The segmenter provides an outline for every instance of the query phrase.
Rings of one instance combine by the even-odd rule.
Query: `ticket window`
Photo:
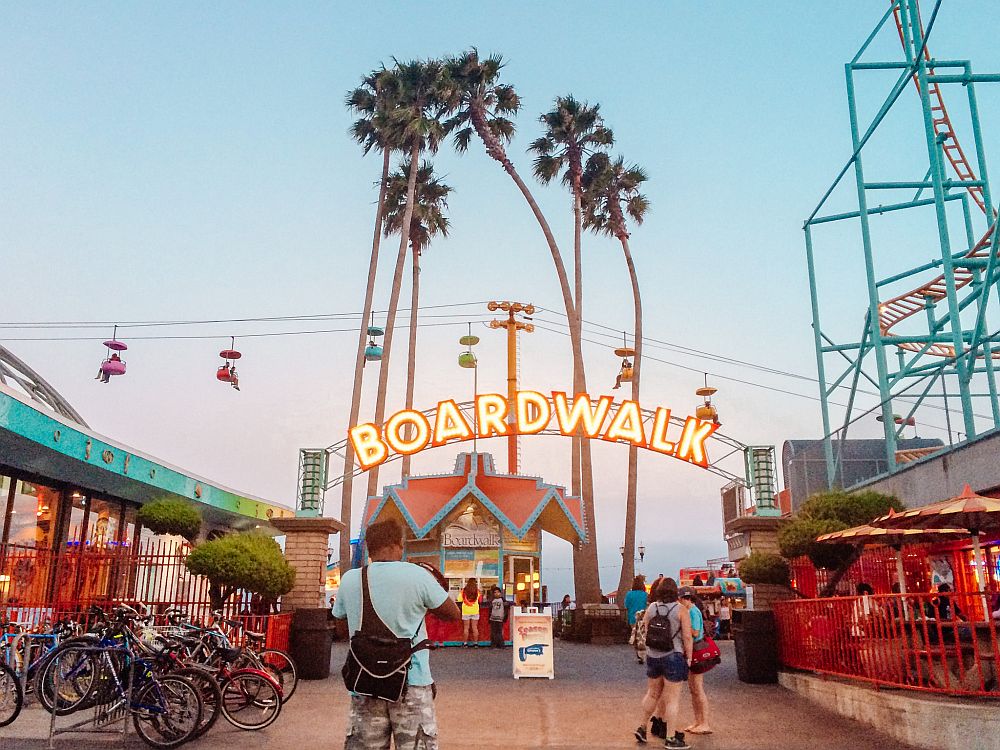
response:
[[[520,603],[525,600],[529,603],[534,603],[540,599],[540,575],[535,569],[535,559],[531,557],[521,557],[515,556],[510,558],[509,576],[514,588],[514,603]]]

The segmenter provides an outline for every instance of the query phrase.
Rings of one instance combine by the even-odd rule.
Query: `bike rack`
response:
[[[91,713],[88,717],[64,727],[56,727],[57,715],[53,705],[49,723],[48,744],[49,750],[55,750],[55,737],[64,734],[94,733],[119,734],[121,738],[121,746],[125,748],[129,724],[128,718],[131,714],[132,696],[136,675],[136,663],[133,659],[129,666],[129,680],[124,702],[116,700],[106,705],[97,705],[90,709],[83,709],[80,713]],[[104,653],[121,649],[97,646],[73,649],[85,653]],[[58,696],[61,681],[58,670],[55,675],[54,690]],[[119,722],[123,723],[121,728],[109,728]]]

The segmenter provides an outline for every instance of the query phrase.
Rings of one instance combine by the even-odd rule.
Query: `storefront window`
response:
[[[88,518],[88,532],[84,540],[88,546],[94,548],[115,547],[117,543],[118,528],[121,518],[121,505],[117,502],[111,502],[95,498],[90,501],[90,510]]]
[[[17,481],[7,532],[8,543],[31,548],[48,549],[52,548],[55,531],[57,514],[60,500],[60,492],[50,487],[23,481]]]
[[[131,547],[136,543],[135,534],[137,519],[137,509],[133,506],[126,504],[124,511],[124,527],[121,534],[120,545],[127,548]]]
[[[0,543],[5,542],[7,537],[7,511],[8,501],[13,480],[9,477],[0,474]]]
[[[86,539],[85,528],[87,505],[88,499],[81,493],[77,491],[74,491],[68,495],[71,502],[68,523],[68,532],[66,536],[66,543],[69,548],[78,547]]]

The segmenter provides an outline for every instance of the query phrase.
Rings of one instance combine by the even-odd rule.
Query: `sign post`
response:
[[[553,635],[551,607],[512,607],[511,612],[511,625],[510,629],[513,647],[513,678],[518,679],[525,677],[533,677],[554,679],[553,644]]]

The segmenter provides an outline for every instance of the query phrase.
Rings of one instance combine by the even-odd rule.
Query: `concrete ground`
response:
[[[557,641],[555,648],[555,680],[512,680],[510,649],[444,649],[431,654],[432,670],[439,687],[437,705],[441,747],[450,750],[521,748],[636,748],[632,733],[638,722],[638,705],[645,689],[645,675],[628,646],[595,646]],[[737,681],[732,642],[722,642],[723,664],[705,676],[715,734],[688,738],[695,750],[772,750],[861,748],[895,750],[907,747],[874,732],[863,724],[843,719],[778,686],[751,686]],[[240,732],[221,720],[204,738],[185,746],[192,749],[229,748],[236,750],[307,750],[343,747],[348,701],[338,673],[345,654],[344,644],[334,644],[332,677],[323,681],[303,681],[275,724],[260,732]],[[0,729],[0,750],[38,750],[45,749],[49,715],[32,703],[11,726]],[[114,737],[76,734],[57,737],[55,746],[75,750],[109,747]],[[690,703],[685,694],[681,717],[684,723],[690,720]],[[129,748],[146,747],[132,733],[127,744]]]

